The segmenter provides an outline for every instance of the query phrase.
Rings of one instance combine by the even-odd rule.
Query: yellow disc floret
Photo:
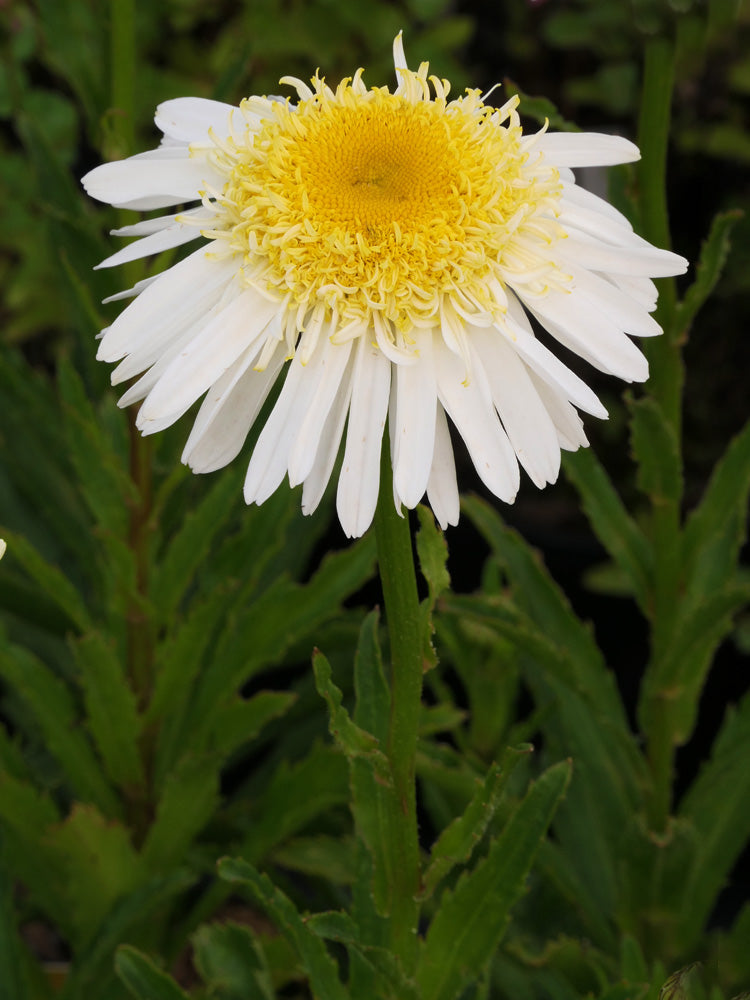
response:
[[[550,247],[561,234],[555,220],[560,178],[522,135],[514,98],[498,110],[484,104],[477,90],[448,103],[448,83],[431,77],[433,97],[424,64],[417,73],[399,68],[400,86],[394,94],[386,88],[365,89],[360,72],[333,91],[316,75],[310,88],[296,80],[300,103],[252,99],[241,106],[244,129],[233,128],[234,137],[217,143],[211,159],[227,179],[223,191],[214,193],[211,203],[217,217],[209,236],[221,239],[241,261],[243,280],[288,303],[289,333],[333,319],[332,332],[340,337],[374,326],[398,350],[408,350],[412,328],[437,326],[456,313],[481,326],[493,322],[504,309],[504,284],[519,263],[540,289],[555,279]]]

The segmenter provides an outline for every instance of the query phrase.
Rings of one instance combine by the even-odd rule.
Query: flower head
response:
[[[250,457],[244,491],[247,502],[262,503],[288,475],[291,485],[303,484],[302,511],[313,512],[323,495],[345,435],[336,505],[345,533],[359,536],[372,521],[379,487],[379,458],[386,421],[390,436],[395,504],[413,508],[426,494],[443,527],[458,520],[458,492],[447,414],[464,441],[480,478],[497,497],[512,503],[519,484],[519,463],[539,487],[557,479],[561,451],[587,444],[578,410],[606,417],[594,393],[534,336],[533,316],[555,339],[600,369],[631,382],[647,378],[646,360],[627,335],[648,336],[662,332],[650,315],[657,300],[652,278],[682,272],[687,262],[640,239],[620,213],[576,184],[571,168],[637,160],[639,150],[624,138],[594,134],[523,134],[514,97],[499,109],[486,104],[478,90],[449,101],[449,82],[407,68],[400,37],[394,43],[397,88],[366,88],[361,70],[332,90],[318,74],[310,84],[287,77],[299,101],[253,96],[236,107],[191,97],[159,105],[155,119],[164,136],[158,149],[99,167],[82,179],[88,194],[121,207],[149,210],[201,201],[196,207],[119,229],[115,235],[141,237],[99,265],[111,266],[204,238],[198,251],[123,295],[137,297],[102,335],[98,358],[118,363],[113,384],[138,376],[119,402],[143,401],[136,422],[145,434],[171,425],[205,393],[182,457],[196,473],[218,469],[236,457],[275,382],[284,383]]]

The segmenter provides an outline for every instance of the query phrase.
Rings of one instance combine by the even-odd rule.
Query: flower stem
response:
[[[639,138],[642,157],[638,170],[638,184],[643,236],[655,245],[668,248],[670,244],[666,183],[667,153],[675,63],[675,45],[671,38],[653,37],[646,44]],[[659,497],[654,501],[652,513],[652,534],[654,553],[654,598],[651,618],[652,636],[652,658],[648,673],[656,680],[673,638],[679,597],[680,499]],[[649,390],[673,433],[675,445],[680,448],[684,374],[682,356],[682,332],[676,328],[676,295],[674,279],[661,279],[659,283],[658,319],[665,333],[645,346],[650,367]],[[657,680],[649,696],[651,704],[646,716],[650,721],[645,735],[653,788],[648,818],[654,830],[664,831],[670,813],[675,748],[672,693],[662,689]]]
[[[117,155],[123,157],[131,154],[134,146],[135,122],[136,39],[135,34],[135,0],[110,0],[110,18],[111,104],[114,114],[112,129],[116,137]]]
[[[391,665],[391,706],[387,752],[390,762],[393,786],[390,814],[390,845],[393,879],[391,890],[391,946],[408,975],[413,971],[416,959],[419,906],[415,898],[420,886],[420,871],[416,808],[415,763],[423,679],[422,648],[420,613],[410,527],[408,517],[401,517],[394,508],[389,445],[386,434],[383,446],[380,487],[375,523],[379,569],[390,641]]]

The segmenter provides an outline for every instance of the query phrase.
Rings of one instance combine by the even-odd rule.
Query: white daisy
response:
[[[449,82],[407,68],[400,35],[394,43],[397,89],[365,87],[360,70],[332,91],[317,74],[310,85],[288,77],[299,102],[254,96],[235,106],[189,97],[160,104],[154,120],[165,136],[157,149],[95,168],[82,181],[90,196],[117,206],[146,211],[201,201],[197,207],[116,230],[115,235],[141,237],[99,265],[112,266],[203,238],[199,249],[165,272],[116,297],[137,297],[102,334],[98,358],[118,363],[113,384],[139,376],[120,400],[122,406],[142,400],[137,422],[144,435],[169,426],[205,394],[182,458],[197,473],[218,469],[235,458],[277,379],[282,387],[250,458],[244,490],[247,503],[263,503],[287,477],[291,485],[303,484],[302,511],[312,513],[323,495],[345,435],[337,498],[338,515],[346,535],[360,536],[372,521],[379,488],[379,461],[384,427],[389,424],[395,507],[413,507],[426,495],[441,525],[456,524],[460,506],[447,416],[463,439],[481,480],[501,500],[512,503],[519,485],[519,463],[538,487],[557,479],[561,450],[587,444],[578,409],[605,418],[606,412],[592,390],[536,338],[529,317],[534,317],[555,339],[601,370],[632,382],[647,378],[647,362],[628,335],[649,336],[662,332],[651,316],[657,294],[651,278],[681,273],[687,262],[640,239],[620,212],[576,184],[571,168],[634,161],[639,150],[624,138],[595,134],[522,134],[515,97],[498,110],[485,104],[479,91],[448,101]]]

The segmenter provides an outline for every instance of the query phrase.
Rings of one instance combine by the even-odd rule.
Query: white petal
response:
[[[573,277],[573,285],[568,296],[575,297],[577,305],[582,309],[592,309],[596,310],[613,322],[618,328],[631,335],[646,337],[660,335],[663,331],[656,321],[639,302],[623,292],[599,275],[578,266],[569,260],[565,265]]]
[[[318,344],[307,364],[303,364],[299,350],[294,356],[287,372],[281,392],[254,448],[245,480],[244,493],[247,503],[262,503],[278,488],[287,472],[290,452],[325,370],[323,360],[328,341],[324,338]]]
[[[323,496],[331,475],[339,450],[351,398],[352,384],[353,355],[350,351],[350,359],[345,374],[340,383],[320,436],[320,442],[312,468],[304,482],[302,496],[302,513],[308,515],[314,512]]]
[[[497,496],[508,503],[513,501],[519,485],[519,471],[515,454],[495,412],[487,380],[481,361],[469,342],[471,366],[471,378],[467,381],[463,361],[450,351],[440,339],[435,339],[435,359],[439,399],[464,440],[476,470],[483,482]]]
[[[545,383],[531,372],[531,377],[542,401],[555,426],[560,447],[566,450],[575,451],[580,447],[588,445],[583,423],[578,413],[560,390],[553,386]]]
[[[134,286],[109,296],[102,300],[103,304],[134,297],[138,295],[149,286],[157,281],[160,275],[156,274],[136,282]],[[98,335],[100,340],[106,332],[108,328],[107,328]]]
[[[278,304],[262,297],[253,289],[246,289],[208,321],[192,340],[171,363],[145,401],[139,414],[139,424],[145,428],[150,421],[163,418],[175,411],[182,411],[196,400],[258,339],[278,309]]]
[[[573,261],[580,266],[597,271],[604,271],[644,277],[663,277],[685,272],[688,262],[678,255],[670,252],[661,250],[648,244],[642,245],[618,246],[607,245],[599,241],[575,235],[575,229],[568,229],[568,237],[558,244],[562,261]],[[559,220],[564,224],[564,218]]]
[[[524,296],[517,292],[526,306],[558,341],[601,370],[627,381],[644,381],[648,376],[648,363],[643,355],[617,325],[600,312],[584,297],[577,297],[575,291],[567,292],[552,290],[545,296],[538,297]]]
[[[357,344],[352,377],[352,391],[344,457],[337,490],[337,510],[342,527],[347,537],[360,537],[369,526],[374,515],[379,489],[381,448],[391,386],[391,364],[381,351],[371,346],[369,338],[362,336]]]
[[[435,434],[433,461],[427,488],[427,496],[434,514],[443,530],[449,525],[456,525],[459,519],[460,505],[452,443],[445,413],[442,406],[438,405],[436,409]]]
[[[186,210],[176,214],[167,215],[151,219],[145,219],[133,224],[109,231],[110,235],[123,237],[140,236],[147,236],[167,228],[176,222],[191,219],[198,219],[202,214],[213,219],[213,215],[208,216],[204,207],[200,206],[193,209]]]
[[[201,236],[200,228],[194,224],[174,223],[134,242],[102,261],[95,269],[117,266],[147,256],[160,253],[168,249],[172,249],[196,239]],[[205,216],[207,221],[213,216]]]
[[[285,345],[281,344],[263,371],[248,370],[249,362],[246,357],[209,390],[196,417],[196,421],[181,458],[194,472],[207,473],[223,467],[238,455],[270,391],[277,379],[286,359]]]
[[[230,124],[233,113],[241,117],[240,110],[229,104],[213,100],[193,97],[184,97],[167,101],[158,105],[154,119],[158,128],[169,138],[188,143],[203,141],[208,138],[209,130],[213,130],[219,138],[226,138],[232,129]]]
[[[481,358],[489,383],[493,401],[519,461],[537,487],[557,481],[560,463],[560,451],[555,427],[537,392],[524,364],[506,340],[496,330],[471,329],[472,344]]]
[[[290,485],[294,486],[306,480],[314,464],[329,413],[345,374],[353,343],[349,341],[344,344],[332,344],[326,337],[322,344],[321,377],[315,393],[302,421],[289,456],[288,469]]]
[[[99,346],[97,359],[112,362],[141,350],[148,350],[168,342],[174,332],[194,322],[196,317],[206,312],[218,299],[237,271],[237,262],[232,258],[218,259],[209,255],[214,244],[208,244],[173,266],[141,291],[137,298],[119,315],[108,329]]]
[[[596,216],[604,215],[611,221],[632,233],[632,226],[629,220],[611,204],[585,188],[573,182],[563,182],[563,193],[560,203],[560,208],[565,212],[572,206],[576,206],[589,214]],[[614,241],[620,237],[611,236]]]
[[[435,334],[433,330],[415,330],[415,348],[419,355],[415,364],[394,366],[394,419],[391,426],[394,485],[405,506],[412,509],[418,504],[425,492],[431,469],[434,445],[437,393],[432,344]]]
[[[149,160],[135,157],[103,164],[90,172],[82,179],[82,183],[89,196],[117,207],[147,209],[163,207],[198,200],[206,187],[223,188],[225,178],[202,157],[189,158],[186,150],[176,158]]]
[[[550,161],[557,165],[569,167],[602,166],[632,162],[640,159],[640,152],[637,146],[623,137],[607,134],[582,132],[578,133],[568,132],[548,133],[538,137],[538,147]]]
[[[538,374],[545,382],[559,387],[576,406],[600,418],[607,418],[607,412],[593,391],[574,373],[566,366],[535,337],[523,308],[515,295],[508,295],[508,311],[504,322],[498,328],[532,371]]]

